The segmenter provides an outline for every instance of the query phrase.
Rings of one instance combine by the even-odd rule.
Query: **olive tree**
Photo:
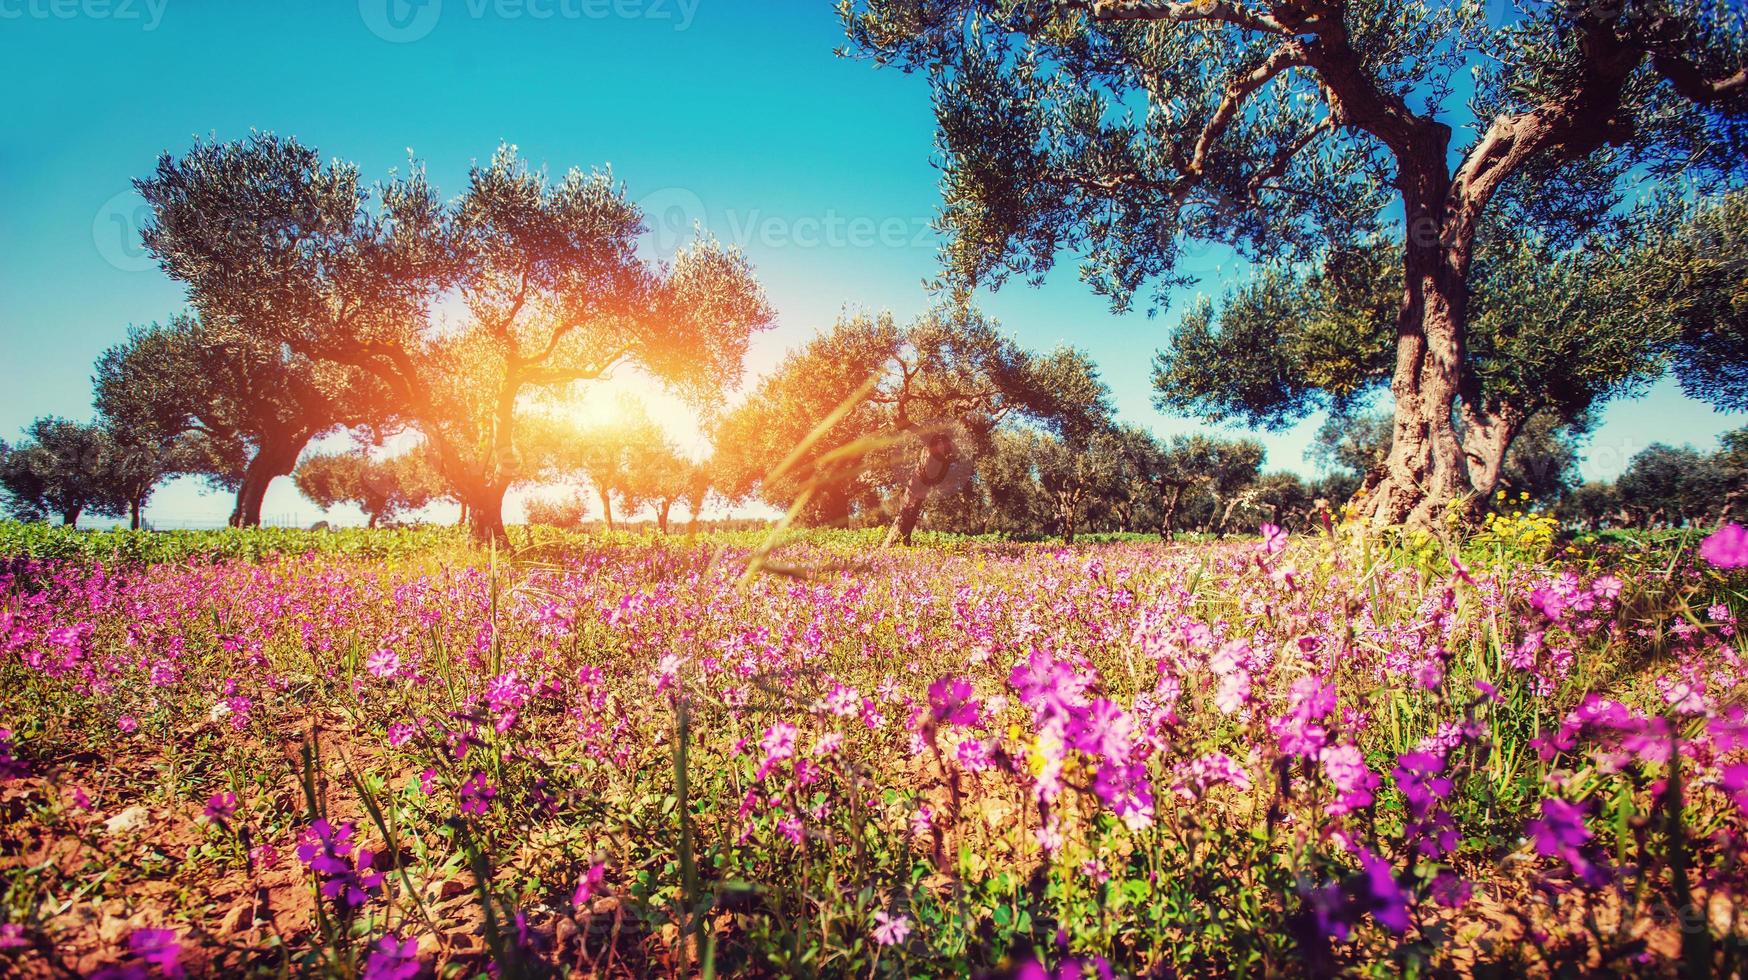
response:
[[[1561,242],[1607,228],[1627,237],[1645,216],[1646,189],[1688,181],[1703,191],[1740,179],[1748,138],[1748,39],[1739,5],[1695,0],[1525,1],[1496,19],[1491,4],[1451,0],[841,0],[850,52],[927,76],[933,96],[943,168],[944,263],[948,279],[962,289],[1018,275],[1040,281],[1062,252],[1080,256],[1082,278],[1121,309],[1149,282],[1168,288],[1186,280],[1179,262],[1185,241],[1225,241],[1248,260],[1301,262],[1384,237],[1398,245],[1397,297],[1387,367],[1394,407],[1392,446],[1366,505],[1375,524],[1440,525],[1444,514],[1475,499],[1477,477],[1472,442],[1505,443],[1497,401],[1483,395],[1471,349],[1471,302],[1479,236],[1490,221]]]
[[[703,240],[661,263],[638,256],[644,216],[609,172],[573,170],[556,179],[530,167],[507,145],[471,170],[466,191],[453,201],[443,201],[418,167],[367,192],[351,164],[327,163],[295,140],[259,135],[233,143],[200,143],[180,158],[164,155],[154,176],[136,183],[154,213],[143,238],[169,274],[187,284],[194,305],[309,358],[367,370],[385,387],[394,406],[427,438],[437,467],[462,501],[477,540],[503,539],[503,495],[531,471],[517,453],[516,424],[531,397],[562,396],[577,384],[601,379],[622,365],[638,365],[702,407],[738,381],[750,333],[768,326],[772,315],[743,255]]]

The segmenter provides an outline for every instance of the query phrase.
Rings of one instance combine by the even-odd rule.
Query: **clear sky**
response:
[[[650,213],[657,245],[670,252],[697,219],[719,238],[746,249],[779,312],[779,327],[758,339],[750,367],[761,372],[848,306],[913,314],[925,306],[937,239],[928,226],[938,202],[931,112],[922,80],[834,56],[840,29],[827,0],[122,0],[0,0],[0,74],[11,94],[0,127],[0,435],[11,438],[37,414],[90,417],[89,367],[101,350],[123,338],[127,325],[163,319],[182,307],[184,297],[139,248],[140,202],[130,188],[163,151],[182,152],[197,135],[231,139],[257,129],[292,135],[377,177],[416,154],[445,193],[460,193],[468,167],[506,140],[553,170],[608,165]],[[1190,263],[1202,282],[1173,295],[1168,310],[1117,316],[1078,282],[1070,260],[1039,290],[1016,282],[982,303],[1028,347],[1075,344],[1095,357],[1125,419],[1167,434],[1201,427],[1151,408],[1148,365],[1168,326],[1198,291],[1218,295],[1235,269],[1228,253],[1202,248]],[[1610,405],[1591,446],[1586,476],[1615,476],[1634,451],[1656,441],[1715,446],[1715,434],[1744,420],[1715,413],[1663,382],[1645,398]],[[181,480],[160,493],[147,514],[162,524],[221,521],[230,502]],[[1270,467],[1312,472],[1301,457],[1318,422],[1313,419],[1284,434],[1262,434]],[[320,514],[283,479],[267,498],[268,517],[308,522]]]

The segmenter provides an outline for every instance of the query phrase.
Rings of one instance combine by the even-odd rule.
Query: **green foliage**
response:
[[[1602,399],[1634,390],[1662,369],[1673,319],[1727,361],[1715,316],[1633,318],[1647,297],[1613,266],[1665,225],[1657,194],[1709,197],[1741,186],[1748,143],[1748,26],[1736,5],[1700,0],[1525,5],[1497,18],[1486,4],[1455,0],[1161,3],[971,0],[919,6],[909,0],[840,0],[849,53],[926,76],[933,99],[942,167],[943,273],[961,293],[1019,276],[1038,284],[1063,254],[1079,258],[1081,279],[1122,311],[1151,282],[1158,298],[1187,281],[1180,263],[1187,242],[1224,242],[1258,268],[1216,311],[1205,303],[1183,317],[1155,366],[1157,401],[1170,410],[1280,429],[1320,408],[1348,409],[1387,380],[1397,389],[1401,437],[1368,505],[1373,523],[1429,525],[1490,491],[1517,427],[1542,408],[1570,421]],[[1689,309],[1709,315],[1733,303],[1741,282],[1725,255],[1695,263],[1676,256],[1690,283],[1714,291]],[[1667,287],[1652,302],[1678,300]]]
[[[123,565],[178,563],[198,561],[293,559],[306,555],[341,555],[380,559],[401,558],[438,553],[466,544],[465,533],[455,528],[439,527],[384,529],[312,530],[270,527],[215,530],[138,531],[121,528],[98,531],[81,530],[49,524],[0,521],[0,560],[76,561]]]
[[[517,461],[516,434],[524,394],[560,394],[624,364],[637,364],[701,406],[738,381],[750,334],[769,326],[772,314],[743,254],[702,240],[661,263],[637,255],[644,217],[609,172],[571,170],[558,180],[530,167],[507,145],[470,171],[467,191],[452,203],[443,203],[418,167],[380,187],[373,207],[350,164],[328,164],[294,140],[259,135],[232,143],[199,143],[180,159],[166,155],[139,188],[154,212],[143,238],[169,274],[188,285],[194,305],[210,317],[241,324],[272,346],[285,345],[302,357],[367,370],[390,392],[394,411],[421,429],[445,478],[465,502],[477,534],[502,537],[501,502],[507,488],[530,475]],[[463,310],[458,322],[437,324],[432,308],[443,295],[459,295]]]
[[[356,504],[367,516],[371,527],[394,519],[398,514],[422,508],[446,496],[446,487],[432,466],[427,451],[420,447],[390,458],[377,458],[364,451],[341,452],[308,456],[300,463],[294,475],[299,492],[326,510],[342,503]]]
[[[1071,437],[1084,438],[1106,424],[1111,411],[1108,391],[1084,353],[1064,348],[1042,356],[1021,349],[991,321],[973,309],[943,305],[901,328],[889,314],[851,316],[789,356],[717,430],[722,482],[736,496],[753,490],[775,505],[788,506],[807,490],[810,523],[843,525],[864,514],[898,512],[898,524],[919,519],[932,488],[948,479],[963,478],[989,450],[994,432],[1005,422],[1023,422]],[[805,436],[840,407],[848,408],[823,437],[805,445]],[[767,472],[800,446],[798,462],[779,480],[766,480]]]

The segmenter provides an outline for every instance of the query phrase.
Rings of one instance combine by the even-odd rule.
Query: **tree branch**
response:
[[[1272,17],[1247,5],[1226,0],[1203,0],[1199,2],[1167,2],[1163,0],[1071,0],[1062,4],[1064,8],[1086,10],[1095,20],[1114,21],[1141,21],[1176,23],[1207,22],[1225,23],[1261,33],[1286,34],[1286,28]]]

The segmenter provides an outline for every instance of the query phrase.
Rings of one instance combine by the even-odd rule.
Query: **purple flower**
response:
[[[235,794],[230,792],[224,792],[211,795],[203,812],[207,818],[221,822],[231,817],[235,814],[238,802]]]
[[[1291,687],[1289,710],[1271,726],[1279,739],[1283,754],[1315,757],[1328,740],[1328,733],[1321,723],[1337,707],[1335,686],[1310,675],[1295,680]]]
[[[1555,856],[1567,848],[1581,846],[1591,838],[1591,833],[1584,824],[1581,809],[1575,805],[1557,798],[1546,798],[1541,803],[1542,818],[1528,822],[1526,830],[1533,838],[1537,851],[1545,856]]]
[[[1563,617],[1565,610],[1565,602],[1560,596],[1550,589],[1543,587],[1532,589],[1528,600],[1531,606],[1541,613],[1548,621],[1557,622]]]
[[[755,776],[756,780],[763,781],[780,762],[794,756],[798,731],[795,725],[785,722],[778,722],[769,727],[761,739],[761,747],[765,752],[765,756]]]
[[[1471,883],[1447,871],[1438,874],[1430,886],[1431,895],[1440,906],[1450,909],[1462,908],[1473,895],[1473,887]]]
[[[958,743],[955,752],[956,758],[960,765],[969,772],[980,772],[990,768],[991,762],[988,746],[979,738],[965,738]]]
[[[1608,882],[1610,876],[1603,857],[1590,845],[1592,834],[1585,825],[1583,811],[1579,806],[1557,798],[1545,798],[1541,804],[1542,818],[1528,821],[1525,828],[1540,855],[1563,858],[1582,882],[1591,887],[1598,887]]]
[[[1284,549],[1288,536],[1287,532],[1276,524],[1264,522],[1259,529],[1262,539],[1259,547],[1265,554],[1274,554]]]
[[[1325,776],[1338,793],[1337,798],[1328,808],[1329,814],[1338,816],[1369,806],[1374,802],[1374,792],[1380,784],[1380,778],[1367,767],[1362,752],[1354,745],[1328,746],[1321,751],[1319,758]]]
[[[907,938],[912,930],[910,920],[904,914],[889,914],[883,910],[876,910],[873,916],[875,926],[871,935],[878,944],[888,946],[902,944]]]
[[[417,941],[413,939],[400,940],[392,933],[380,938],[373,948],[367,961],[362,975],[365,980],[410,980],[418,975],[420,967],[417,957]]]
[[[25,948],[33,944],[25,934],[24,927],[18,923],[0,923],[0,950],[8,949]]]
[[[1152,822],[1154,811],[1154,801],[1151,786],[1147,778],[1147,768],[1144,762],[1137,761],[1125,764],[1107,762],[1099,766],[1093,786],[1094,792],[1132,830],[1142,829]]]
[[[317,875],[321,883],[321,894],[334,902],[344,913],[361,907],[382,884],[383,874],[370,872],[375,857],[369,850],[360,850],[355,857],[352,852],[355,827],[350,822],[335,828],[324,818],[319,818],[309,827],[297,849],[298,858]]]
[[[1084,711],[1072,717],[1066,733],[1068,742],[1072,748],[1119,763],[1127,762],[1131,749],[1131,739],[1135,725],[1134,718],[1111,700],[1100,698],[1094,701]]]
[[[12,730],[0,728],[0,781],[21,778],[30,774],[30,767],[17,759],[14,753],[12,742]]]
[[[581,873],[572,897],[573,908],[584,911],[604,879],[605,862],[597,862]]]
[[[397,653],[388,649],[380,649],[367,657],[367,670],[373,676],[380,679],[386,679],[394,677],[399,671],[401,666],[401,659]]]
[[[969,681],[961,677],[946,677],[938,680],[929,687],[928,696],[933,719],[939,724],[947,725],[976,726],[979,720],[979,708]]]
[[[1378,922],[1393,932],[1402,933],[1409,927],[1409,897],[1397,881],[1388,861],[1363,849],[1359,854],[1364,874],[1362,886],[1369,909]]]
[[[1452,792],[1453,782],[1443,775],[1444,760],[1434,753],[1414,751],[1399,755],[1397,767],[1391,773],[1407,803],[1411,814],[1421,818]]]
[[[165,929],[136,929],[129,935],[129,950],[143,961],[157,968],[165,978],[179,978],[185,975],[180,961],[181,947],[173,930]]]
[[[1748,530],[1741,525],[1731,522],[1725,524],[1701,542],[1699,552],[1703,559],[1716,568],[1727,570],[1748,567]]]
[[[460,811],[465,813],[483,816],[489,811],[492,801],[497,794],[496,788],[489,782],[485,773],[476,772],[462,784]]]

